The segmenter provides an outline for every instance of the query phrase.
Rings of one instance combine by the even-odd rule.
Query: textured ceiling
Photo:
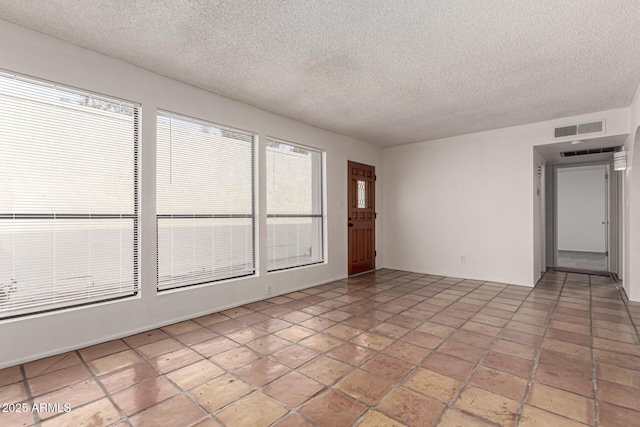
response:
[[[640,78],[640,0],[465,0],[326,0],[218,1],[196,0],[0,0],[0,17],[7,20],[231,98],[323,128],[385,146],[396,145],[545,120],[629,105]]]

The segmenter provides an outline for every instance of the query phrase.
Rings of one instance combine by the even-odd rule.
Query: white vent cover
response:
[[[604,119],[599,121],[584,123],[570,125],[554,128],[554,138],[561,138],[580,135],[589,134],[600,133],[604,133]]]
[[[598,154],[612,152],[616,153],[621,150],[622,146],[613,146],[609,147],[606,147],[590,149],[580,150],[569,151],[561,152],[560,155],[562,157],[567,157],[587,155],[594,154]]]

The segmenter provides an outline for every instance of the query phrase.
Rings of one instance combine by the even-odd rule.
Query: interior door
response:
[[[375,269],[375,167],[349,161],[348,166],[348,256],[348,274],[352,275]]]
[[[608,231],[609,223],[608,200],[608,166],[604,164],[593,164],[595,165],[565,166],[556,168],[556,219],[555,224],[556,238],[556,267],[580,271],[605,273],[609,271]]]

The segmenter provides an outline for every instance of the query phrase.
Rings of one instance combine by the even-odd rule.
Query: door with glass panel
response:
[[[375,167],[349,161],[348,167],[348,271],[349,275],[357,274],[375,269]]]

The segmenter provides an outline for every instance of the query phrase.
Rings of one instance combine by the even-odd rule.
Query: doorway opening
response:
[[[376,178],[374,166],[348,161],[348,168],[348,275],[353,275],[375,270],[375,182]]]
[[[561,270],[599,274],[609,274],[611,270],[611,235],[611,205],[610,194],[617,194],[611,183],[609,163],[597,163],[595,164],[565,165],[555,165],[554,170],[554,266],[556,270]]]

